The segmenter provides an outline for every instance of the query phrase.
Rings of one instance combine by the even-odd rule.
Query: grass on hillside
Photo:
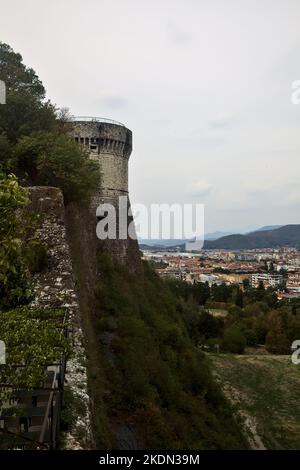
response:
[[[220,354],[210,354],[210,359],[213,364],[212,369],[220,382],[225,393],[233,405],[237,415],[242,422],[252,448],[261,449],[300,449],[300,404],[299,400],[300,380],[300,366],[293,365],[290,356],[276,356],[272,355],[256,356]]]

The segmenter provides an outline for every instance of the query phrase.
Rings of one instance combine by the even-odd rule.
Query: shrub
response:
[[[246,339],[242,332],[241,331],[236,325],[232,325],[225,329],[223,343],[222,348],[226,351],[236,354],[242,354],[244,351],[246,344]]]

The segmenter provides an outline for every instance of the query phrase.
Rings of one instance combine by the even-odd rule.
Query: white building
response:
[[[283,280],[283,276],[279,274],[263,273],[256,273],[251,276],[251,285],[256,288],[259,287],[260,283],[264,283],[263,284],[265,288],[272,287],[274,288],[282,284]]]

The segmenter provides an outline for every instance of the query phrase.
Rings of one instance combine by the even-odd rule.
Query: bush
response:
[[[230,352],[236,354],[242,354],[244,351],[246,344],[246,339],[242,332],[241,331],[236,325],[232,325],[225,329],[223,342],[222,347],[224,351]]]

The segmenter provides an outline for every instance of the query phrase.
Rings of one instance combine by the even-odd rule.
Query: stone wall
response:
[[[52,187],[30,187],[29,191],[30,201],[30,210],[41,216],[37,231],[39,239],[45,244],[47,255],[47,266],[40,272],[34,274],[32,281],[34,296],[31,306],[49,308],[62,308],[66,311],[69,324],[70,338],[73,345],[73,354],[68,360],[65,381],[73,398],[82,402],[82,414],[78,416],[72,427],[64,436],[64,449],[87,449],[92,446],[92,442],[89,409],[89,397],[87,391],[87,373],[85,363],[85,351],[83,345],[83,338],[81,327],[78,297],[75,287],[75,281],[70,250],[66,236],[65,215],[63,196],[60,189]]]

